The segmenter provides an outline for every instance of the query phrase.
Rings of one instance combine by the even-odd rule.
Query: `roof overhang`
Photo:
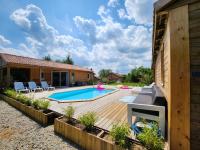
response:
[[[156,12],[156,10],[154,10],[153,24],[153,28],[152,43],[152,68],[154,68],[154,66],[158,53],[159,50],[165,33],[165,31],[167,24],[168,16],[168,12],[166,11]]]

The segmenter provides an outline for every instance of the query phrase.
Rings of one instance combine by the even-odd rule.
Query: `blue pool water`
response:
[[[70,91],[55,93],[49,96],[48,98],[58,101],[77,101],[81,100],[81,101],[83,100],[84,101],[93,99],[97,97],[102,96],[109,93],[113,91],[114,90],[110,89],[99,90],[95,88],[85,88],[87,89],[83,89]]]

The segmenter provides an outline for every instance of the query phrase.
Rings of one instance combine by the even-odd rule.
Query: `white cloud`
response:
[[[6,46],[11,44],[11,41],[5,38],[4,36],[0,35],[0,46]]]
[[[88,19],[78,17],[82,22],[75,21],[77,27],[81,30],[83,25],[83,27],[87,26],[86,30],[91,31],[92,27],[92,31],[96,31],[95,37],[91,37],[96,39],[92,46],[91,55],[91,65],[95,67],[97,71],[103,68],[106,68],[121,72],[126,72],[133,68],[137,66],[150,64],[151,58],[151,30],[143,26],[130,25],[125,27],[118,22],[113,21],[112,17],[106,12],[106,7],[99,7],[99,14],[102,19],[101,22],[95,22],[90,20],[90,22],[93,22],[92,26],[88,26]],[[103,16],[102,18],[102,14],[104,14]]]
[[[74,17],[73,20],[77,28],[81,34],[86,36],[89,40],[90,44],[83,42],[86,40],[82,40],[69,35],[65,35],[61,34],[54,28],[48,24],[45,17],[40,8],[32,4],[27,6],[23,9],[18,9],[13,12],[10,17],[25,33],[26,37],[25,43],[20,43],[18,49],[7,50],[13,53],[19,52],[23,55],[35,57],[42,57],[49,54],[56,59],[61,59],[69,53],[71,54],[76,64],[86,67],[91,68],[91,67],[97,72],[101,69],[108,68],[121,73],[127,73],[131,69],[137,66],[143,65],[147,66],[151,60],[151,30],[143,26],[139,26],[133,25],[125,26],[113,19],[110,15],[110,9],[104,6],[100,6],[97,13],[100,16],[100,20],[96,20],[88,19],[78,16]],[[127,10],[124,10],[124,12],[121,12],[122,17],[126,15],[130,17]]]
[[[125,0],[124,6],[125,4],[125,11],[124,9],[120,9],[118,10],[118,14],[120,18],[124,18],[126,19],[133,20],[137,23],[140,24],[151,25],[152,23],[153,6],[153,4],[154,0]]]
[[[23,29],[26,35],[27,35],[25,43],[20,43],[19,48],[23,49],[24,52],[26,56],[40,57],[40,58],[48,54],[55,58],[60,59],[64,57],[70,52],[74,59],[76,59],[75,62],[80,63],[79,59],[82,58],[87,57],[79,53],[86,53],[87,51],[82,40],[73,37],[69,35],[64,35],[60,34],[57,30],[48,24],[44,15],[41,9],[35,5],[31,4],[32,5],[28,5],[23,9],[18,9],[13,12],[10,17],[19,27]],[[23,25],[27,23],[25,22],[29,22],[29,25]],[[84,64],[85,63],[80,64],[83,65],[87,64],[87,62]]]
[[[118,5],[118,0],[109,0],[108,2],[108,6],[112,7],[116,7],[114,6]]]
[[[118,16],[122,19],[126,18],[129,19],[131,18],[127,15],[127,14],[125,10],[126,9],[119,9],[118,12]]]

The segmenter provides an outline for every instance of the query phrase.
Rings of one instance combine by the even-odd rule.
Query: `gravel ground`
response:
[[[71,143],[54,134],[54,132],[53,125],[47,127],[43,127],[23,114],[19,111],[9,105],[5,102],[1,100],[0,101],[0,149],[3,150],[32,150],[30,149],[39,150],[74,150],[78,149],[78,147]]]

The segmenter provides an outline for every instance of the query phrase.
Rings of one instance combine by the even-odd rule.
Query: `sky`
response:
[[[92,68],[97,74],[100,69],[110,69],[114,72],[125,74],[129,72],[133,68],[141,66],[147,67],[151,67],[152,27],[153,2],[156,0],[55,0],[0,0],[0,52],[42,59],[45,56],[50,55],[53,60],[62,59],[66,57],[69,53],[76,65],[88,68]]]

